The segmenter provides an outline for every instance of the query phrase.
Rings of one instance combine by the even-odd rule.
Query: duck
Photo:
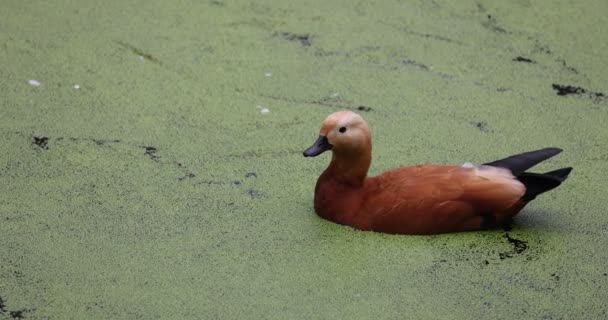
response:
[[[543,173],[527,172],[530,168],[562,152],[560,148],[550,147],[518,154],[480,165],[467,164],[457,165],[425,164],[399,167],[368,178],[368,172],[372,158],[372,148],[370,128],[362,116],[349,110],[333,112],[323,120],[317,140],[302,153],[306,157],[315,157],[327,151],[332,153],[330,163],[318,178],[314,190],[314,209],[317,215],[324,219],[360,230],[396,234],[424,235],[484,230],[510,226],[513,219],[527,204],[538,196],[559,186],[570,174],[572,166]]]

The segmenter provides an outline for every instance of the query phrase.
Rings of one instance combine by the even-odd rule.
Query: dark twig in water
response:
[[[534,60],[520,56],[516,56],[518,57],[512,59],[512,61],[518,62],[533,63],[537,63]]]
[[[162,62],[155,57],[150,54],[143,51],[143,50],[136,47],[128,43],[122,41],[116,40],[117,41],[113,41],[118,44],[124,48],[129,50],[133,53],[147,60],[158,64],[162,64]]]
[[[553,83],[552,87],[556,92],[556,94],[560,96],[577,95],[588,95],[596,103],[604,101],[608,101],[608,97],[604,93],[598,92],[591,92],[584,88],[576,86],[568,85],[562,85]]]

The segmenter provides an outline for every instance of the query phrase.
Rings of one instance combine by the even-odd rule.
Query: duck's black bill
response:
[[[332,146],[328,141],[327,137],[325,136],[320,135],[313,145],[304,151],[303,154],[306,157],[313,157],[318,155],[332,148]]]

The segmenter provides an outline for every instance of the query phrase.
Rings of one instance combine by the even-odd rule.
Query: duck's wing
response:
[[[365,209],[372,218],[373,228],[379,231],[398,233],[435,233],[478,229],[493,222],[500,221],[508,210],[518,203],[525,192],[525,187],[508,170],[492,167],[468,167],[424,165],[396,169],[376,177],[378,189],[369,196],[365,203]]]

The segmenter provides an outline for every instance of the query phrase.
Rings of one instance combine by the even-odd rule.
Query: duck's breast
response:
[[[364,191],[362,187],[358,187],[346,184],[333,180],[320,180],[317,183],[315,190],[314,208],[316,213],[323,218],[341,224],[348,225],[364,230],[369,229],[370,222],[367,215],[362,215],[361,207],[364,197]]]

